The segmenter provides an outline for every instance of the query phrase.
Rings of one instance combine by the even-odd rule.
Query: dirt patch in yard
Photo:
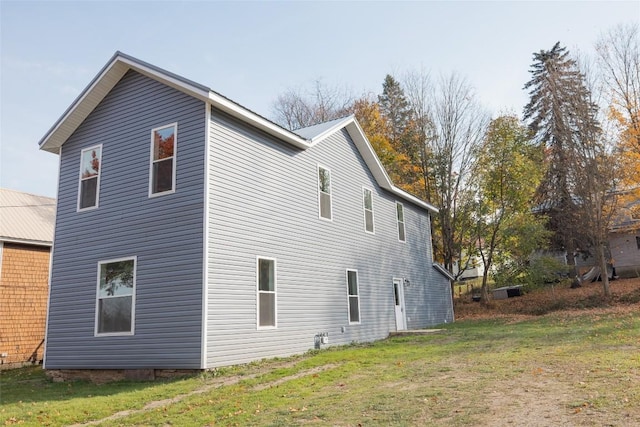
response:
[[[489,410],[480,418],[480,425],[503,426],[517,426],[526,425],[530,427],[543,427],[555,425],[573,426],[577,425],[594,426],[619,426],[630,425],[631,414],[625,413],[614,414],[595,410],[590,402],[576,398],[576,384],[571,384],[560,374],[541,369],[537,369],[514,380],[499,382],[500,388],[493,390],[486,394],[486,402]]]

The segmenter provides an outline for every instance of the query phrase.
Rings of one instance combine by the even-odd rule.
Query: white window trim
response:
[[[136,296],[137,266],[137,256],[106,260],[102,260],[97,263],[97,278],[96,291],[95,308],[94,331],[94,337],[120,336],[133,336],[135,333],[135,318]],[[99,299],[101,272],[101,265],[117,262],[126,261],[130,261],[132,259],[134,263],[133,268],[132,308],[131,315],[131,332],[118,332],[98,333],[99,308]]]
[[[80,163],[78,179],[77,206],[77,212],[83,212],[93,210],[99,208],[99,198],[101,178],[102,166],[103,144],[98,144],[81,150],[80,157]],[[83,166],[82,161],[84,153],[88,151],[97,149],[98,147],[100,150],[99,170],[98,171],[96,187],[96,198],[95,205],[90,207],[82,208],[80,207],[82,187],[82,180]]]
[[[261,256],[256,256],[256,326],[258,330],[262,330],[277,329],[278,323],[278,303],[277,292],[278,288],[277,279],[277,262],[276,258]],[[274,326],[260,326],[260,293],[274,293]],[[259,270],[259,260],[264,260],[273,261],[274,267],[274,291],[260,291],[259,287],[260,285],[259,281],[260,277]]]
[[[364,231],[369,234],[375,234],[375,221],[374,204],[373,197],[374,193],[372,189],[368,187],[363,186],[362,189],[363,189],[362,193],[363,213],[364,227]],[[366,225],[366,215],[367,211],[365,202],[365,198],[364,196],[366,191],[369,191],[371,194],[371,210],[372,222],[373,230],[368,232]]]
[[[359,281],[359,277],[358,270],[354,269],[346,269],[345,275],[346,283],[347,305],[347,317],[349,325],[354,325],[361,324],[362,317],[361,316],[361,305]],[[349,293],[349,272],[356,272],[356,287],[358,303],[358,318],[359,320],[355,322],[351,321],[350,314],[350,299],[351,295]]]
[[[150,198],[176,193],[176,175],[177,157],[178,135],[178,121],[170,124],[154,128],[151,130],[150,143],[150,152],[149,175],[148,197]],[[153,176],[154,154],[154,132],[164,129],[174,127],[174,140],[172,180],[172,186],[171,190],[161,192],[153,193]]]
[[[395,207],[396,227],[399,242],[406,243],[406,218],[404,206],[403,204],[397,201],[396,202]],[[401,221],[399,220],[398,215],[398,209],[397,207],[398,205],[402,207],[403,220]],[[399,224],[402,224],[402,226],[404,233],[404,240],[400,239]]]
[[[318,208],[318,215],[319,219],[332,222],[333,220],[333,202],[332,198],[333,194],[332,175],[331,169],[321,164],[317,164],[316,175],[317,188]],[[330,205],[330,214],[331,218],[326,218],[322,216],[321,201],[320,178],[320,175],[319,171],[321,168],[329,172],[329,187],[330,191],[329,195]]]

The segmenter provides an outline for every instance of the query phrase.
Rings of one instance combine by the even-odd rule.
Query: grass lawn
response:
[[[560,311],[540,316],[522,316],[464,320],[445,326],[442,333],[423,336],[398,337],[374,343],[335,348],[291,358],[273,360],[230,368],[189,378],[160,382],[119,382],[97,386],[86,382],[54,383],[47,380],[38,367],[0,372],[0,423],[7,425],[65,425],[97,422],[89,425],[240,425],[383,425],[441,425],[446,426],[515,425],[541,426],[556,425],[640,425],[640,304],[634,303],[625,306],[576,311]]]

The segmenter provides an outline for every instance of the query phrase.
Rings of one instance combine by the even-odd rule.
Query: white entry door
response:
[[[398,331],[407,329],[406,322],[406,318],[404,298],[403,279],[393,279],[393,286],[394,302],[395,310],[396,328]]]

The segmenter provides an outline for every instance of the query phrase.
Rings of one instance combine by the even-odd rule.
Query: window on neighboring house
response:
[[[174,192],[175,190],[175,181],[176,163],[175,159],[177,138],[177,123],[158,128],[152,130],[151,143],[150,187],[150,196]]]
[[[374,224],[373,203],[373,199],[372,190],[365,188],[363,190],[363,203],[364,211],[365,227],[365,231],[372,233],[374,233]]]
[[[398,229],[398,239],[403,242],[406,241],[405,230],[404,210],[402,204],[398,202],[396,202],[397,225]]]
[[[349,318],[349,323],[360,323],[359,295],[358,282],[358,275],[356,270],[347,270],[347,280],[348,296]]]
[[[321,166],[318,166],[318,175],[319,197],[319,213],[320,217],[325,219],[332,220],[332,208],[331,187],[331,183],[330,170],[325,168]]]
[[[102,145],[99,145],[82,150],[81,155],[81,161],[79,183],[78,206],[78,210],[94,208],[98,206],[98,201],[100,178],[101,155]]]
[[[134,328],[135,294],[136,270],[136,257],[107,261],[98,262],[99,275],[98,280],[95,335],[108,334],[133,334]]]
[[[266,258],[258,258],[257,262],[258,290],[258,327],[276,327],[276,281],[275,260]]]

